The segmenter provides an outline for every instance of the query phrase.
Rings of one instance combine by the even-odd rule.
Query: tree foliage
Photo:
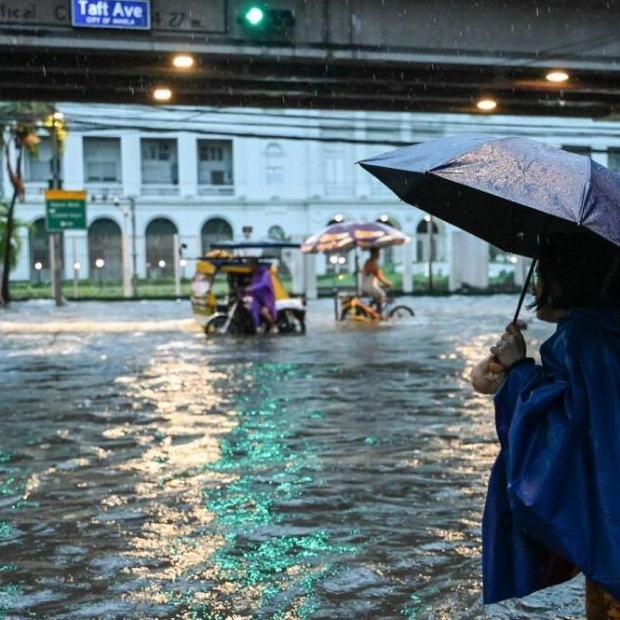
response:
[[[38,129],[49,123],[48,130],[53,131],[58,128],[53,119],[54,105],[35,102],[11,102],[0,104],[0,145],[13,191],[11,199],[0,212],[1,225],[0,230],[0,262],[2,266],[2,279],[0,289],[0,305],[5,306],[10,303],[9,278],[10,270],[16,263],[19,247],[19,240],[16,234],[17,227],[14,214],[17,200],[23,201],[25,197],[25,188],[22,171],[24,150],[35,152],[40,139],[37,134]]]
[[[9,269],[12,270],[17,266],[18,257],[22,248],[22,237],[18,234],[20,228],[29,228],[29,224],[14,219],[13,224],[13,233],[10,239],[10,247],[8,252],[9,258]],[[0,256],[4,256],[7,254],[6,245],[8,237],[6,228],[9,208],[9,204],[0,200]]]

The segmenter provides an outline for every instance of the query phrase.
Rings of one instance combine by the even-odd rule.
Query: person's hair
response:
[[[379,248],[375,246],[374,246],[370,248],[369,253],[370,251],[370,256],[378,256],[379,254]]]
[[[540,285],[534,301],[529,307],[538,309],[545,306],[555,309],[566,309],[604,304],[620,305],[620,250],[603,240],[589,234],[552,236],[543,241],[539,250],[537,268],[537,275],[540,280]]]

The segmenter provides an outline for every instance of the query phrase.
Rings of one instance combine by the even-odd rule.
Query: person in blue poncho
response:
[[[474,390],[493,395],[500,451],[490,476],[482,528],[483,599],[486,604],[526,595],[583,573],[586,579],[586,612],[588,620],[620,619],[620,252],[600,239],[584,235],[549,238],[541,245],[534,291],[537,318],[558,324],[554,334],[540,346],[540,365],[526,355],[526,345],[520,330],[511,323],[496,345],[490,348],[490,355],[471,372]]]

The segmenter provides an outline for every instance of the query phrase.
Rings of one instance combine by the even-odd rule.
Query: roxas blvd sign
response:
[[[46,212],[46,230],[49,232],[62,232],[66,230],[83,229],[87,229],[86,212],[86,191],[69,191],[53,189],[45,191]]]
[[[72,0],[72,25],[78,27],[103,28],[146,29],[150,29],[150,0]]]

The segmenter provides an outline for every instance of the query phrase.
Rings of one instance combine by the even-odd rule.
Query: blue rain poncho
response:
[[[620,312],[612,308],[570,310],[560,321],[555,332],[540,348],[542,367],[527,359],[514,367],[495,396],[496,426],[501,448],[491,474],[483,521],[483,597],[485,604],[523,596],[573,577],[579,570],[620,601]]]

